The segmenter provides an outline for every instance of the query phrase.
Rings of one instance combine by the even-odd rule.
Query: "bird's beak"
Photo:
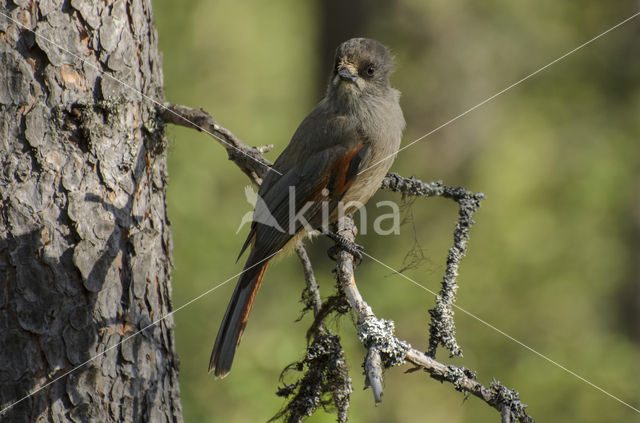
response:
[[[339,78],[344,81],[354,82],[358,79],[358,75],[352,73],[347,70],[340,70],[338,73]]]
[[[353,83],[357,82],[358,76],[357,67],[350,63],[344,58],[340,62],[338,68],[338,75],[341,80]]]

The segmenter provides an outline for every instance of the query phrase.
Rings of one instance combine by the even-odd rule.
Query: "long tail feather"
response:
[[[238,281],[219,329],[210,360],[209,367],[209,372],[213,371],[216,377],[225,377],[230,371],[236,350],[247,322],[254,299],[268,265],[268,260],[258,265],[259,260],[255,260],[253,250],[245,265],[245,270]]]

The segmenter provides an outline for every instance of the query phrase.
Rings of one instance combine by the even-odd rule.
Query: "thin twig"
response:
[[[306,283],[306,291],[311,306],[313,310],[314,317],[317,317],[320,311],[322,305],[322,301],[318,285],[313,271],[312,264],[306,250],[300,240],[295,247],[296,254],[297,254],[302,265],[304,275]]]
[[[322,308],[322,298],[320,295],[320,287],[318,287],[318,282],[316,282],[316,276],[313,272],[313,267],[306,250],[302,244],[302,241],[298,241],[295,247],[296,253],[302,265],[302,273],[304,273],[304,279],[307,284],[306,288],[302,291],[302,301],[304,302],[305,306],[303,313],[309,309],[313,310],[314,323],[311,332],[316,335],[323,331],[322,319],[318,319],[318,317]]]

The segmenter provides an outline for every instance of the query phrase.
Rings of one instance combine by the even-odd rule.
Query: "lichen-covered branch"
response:
[[[344,353],[338,336],[325,328],[322,322],[323,316],[328,315],[327,310],[323,310],[323,304],[309,257],[300,241],[294,248],[302,264],[306,287],[303,293],[304,311],[313,310],[314,322],[308,332],[308,337],[312,340],[307,347],[305,356],[301,361],[293,363],[285,368],[281,375],[280,381],[282,385],[275,394],[287,399],[286,404],[270,421],[281,419],[287,422],[296,423],[311,415],[320,407],[333,406],[337,412],[338,422],[346,422],[352,388]],[[294,383],[287,383],[285,379],[293,370],[301,374]]]
[[[288,399],[287,403],[270,421],[282,419],[288,423],[299,423],[306,417],[311,416],[318,408],[334,406],[338,417],[337,421],[341,423],[348,421],[347,414],[352,388],[344,353],[338,336],[324,329],[307,348],[305,356],[302,361],[290,364],[282,373],[280,380],[283,386],[278,389],[277,395]],[[287,376],[292,370],[303,374],[295,382],[287,384],[285,380]]]
[[[368,351],[363,367],[365,371],[365,385],[371,387],[376,403],[380,402],[383,393],[382,382],[383,367],[388,367],[403,363],[405,354],[408,344],[399,341],[393,336],[394,327],[392,321],[378,320],[371,309],[361,296],[356,286],[354,274],[354,257],[346,251],[340,251],[336,258],[336,270],[338,285],[352,309],[356,312],[358,333],[361,341]],[[354,242],[357,231],[352,218],[343,218],[333,226],[334,231],[348,241]]]
[[[482,400],[500,412],[503,417],[506,413],[511,420],[515,420],[525,423],[533,423],[534,419],[526,413],[526,405],[520,401],[518,393],[507,388],[501,383],[497,381],[492,381],[488,388],[475,380],[476,374],[465,368],[444,364],[418,350],[411,348],[406,355],[406,361],[420,367],[433,378],[442,382],[447,382],[452,383],[456,390],[469,393]]]
[[[356,285],[353,267],[353,258],[349,253],[342,251],[337,258],[337,273],[340,286],[357,317],[359,336],[363,343],[369,350],[365,364],[365,373],[369,380],[370,371],[375,372],[376,379],[373,383],[370,379],[367,383],[372,386],[379,383],[380,392],[374,392],[374,396],[377,402],[381,393],[382,370],[379,363],[384,369],[407,362],[412,363],[425,371],[433,378],[442,382],[450,382],[457,391],[469,393],[481,399],[505,415],[521,422],[531,423],[535,421],[526,412],[526,406],[520,400],[517,392],[508,389],[498,381],[492,382],[488,388],[476,381],[474,372],[464,368],[443,364],[432,357],[412,347],[407,343],[398,339],[394,334],[393,322],[376,318],[372,310],[363,299]],[[351,241],[355,238],[355,227],[352,218],[348,217],[341,220],[338,225],[338,234]],[[380,356],[377,368],[375,363],[369,363],[369,357],[372,348],[376,349]]]
[[[429,310],[431,321],[429,326],[430,332],[428,354],[435,358],[437,346],[441,345],[449,351],[451,357],[456,356],[462,356],[462,351],[455,338],[455,327],[453,306],[458,288],[457,281],[459,263],[466,253],[466,249],[470,230],[474,222],[472,218],[473,214],[480,206],[480,200],[484,199],[484,193],[472,193],[461,187],[450,187],[443,185],[440,181],[426,183],[414,178],[406,178],[393,173],[386,175],[381,188],[404,194],[402,195],[425,197],[441,196],[452,199],[459,204],[459,216],[453,235],[454,241],[448,252],[445,273],[441,285],[440,293],[435,298],[436,304],[434,308]]]

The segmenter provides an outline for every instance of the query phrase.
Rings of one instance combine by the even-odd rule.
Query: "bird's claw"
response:
[[[340,251],[345,251],[352,255],[354,259],[355,264],[359,266],[362,261],[364,248],[362,245],[352,242],[341,236],[332,232],[328,231],[323,231],[323,233],[333,240],[336,244],[328,250],[329,257],[336,262],[337,256]]]

